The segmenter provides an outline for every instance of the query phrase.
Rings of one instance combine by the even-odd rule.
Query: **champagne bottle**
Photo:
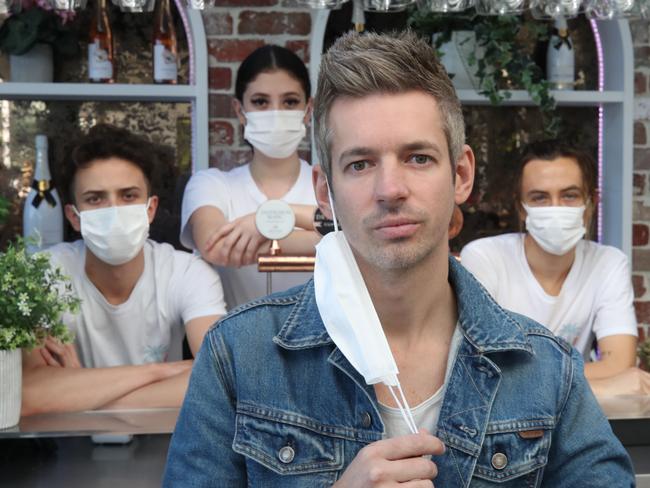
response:
[[[171,14],[170,0],[158,0],[156,7],[153,35],[153,79],[155,83],[177,84],[177,41],[173,18]]]
[[[562,16],[555,20],[553,32],[548,44],[547,55],[547,79],[553,89],[562,90],[573,90],[575,82],[575,62],[573,44],[570,37],[566,20]]]
[[[23,236],[28,239],[27,246],[28,253],[34,252],[63,241],[63,215],[61,201],[56,189],[52,185],[51,176],[48,159],[48,138],[40,133],[36,138],[36,155],[33,181],[32,186],[25,201],[23,215]]]
[[[90,27],[88,45],[88,74],[90,82],[114,83],[115,79],[114,50],[113,38],[105,0],[96,0],[97,2],[93,18]]]

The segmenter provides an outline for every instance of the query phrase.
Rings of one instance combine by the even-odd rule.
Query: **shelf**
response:
[[[556,101],[558,106],[598,106],[599,104],[614,103],[620,103],[624,101],[624,93],[620,91],[605,91],[601,92],[597,91],[576,90],[574,91],[553,91],[551,92]],[[462,89],[457,91],[460,100],[463,105],[490,105],[488,98],[473,90]],[[534,105],[528,93],[523,90],[511,90],[511,97],[502,101],[500,105],[509,106]]]
[[[17,83],[8,82],[0,84],[0,100],[57,100],[112,101],[169,102],[189,102],[197,98],[197,89],[192,85],[125,84],[77,83]]]

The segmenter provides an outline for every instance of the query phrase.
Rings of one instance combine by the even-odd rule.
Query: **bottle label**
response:
[[[157,81],[177,80],[177,60],[176,55],[161,44],[154,44],[154,80]]]
[[[92,80],[98,80],[111,79],[113,76],[113,65],[108,55],[108,52],[100,47],[98,39],[93,43],[88,45],[88,68],[89,78]]]

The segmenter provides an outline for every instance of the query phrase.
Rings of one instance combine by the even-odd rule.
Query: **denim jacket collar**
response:
[[[532,354],[532,348],[521,325],[510,315],[504,312],[471,274],[462,267],[451,255],[449,261],[449,280],[456,294],[459,322],[465,337],[474,347],[479,354],[515,350],[521,350]],[[298,294],[296,304],[280,331],[273,339],[275,343],[287,349],[303,349],[328,345],[333,343],[327,332],[318,313],[312,280]]]

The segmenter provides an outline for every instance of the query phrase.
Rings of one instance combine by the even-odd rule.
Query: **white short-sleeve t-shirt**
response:
[[[513,233],[477,240],[470,243],[461,251],[461,263],[474,274],[501,307],[527,316],[546,326],[557,335],[565,339],[584,355],[588,355],[594,335],[598,340],[613,335],[637,335],[637,326],[633,302],[630,268],[625,254],[616,248],[585,240],[578,241],[575,259],[558,296],[552,296],[546,293],[534,276],[525,257],[524,244],[525,234]]]
[[[250,166],[246,164],[226,172],[215,168],[200,171],[193,175],[186,186],[183,198],[181,222],[181,243],[188,248],[196,250],[188,222],[194,211],[203,206],[212,206],[220,209],[228,222],[248,214],[256,212],[259,206],[268,199],[257,186],[250,172]],[[226,300],[229,309],[267,294],[266,281],[266,274],[258,272],[256,264],[239,268],[225,267],[217,267],[222,278]],[[292,188],[286,193],[282,200],[290,204],[317,205],[311,178],[311,166],[301,159],[299,176]],[[274,273],[272,278],[273,292],[282,291],[305,282],[311,277],[311,273]]]
[[[175,250],[171,245],[147,240],[144,246],[144,270],[127,301],[119,305],[111,305],[90,280],[84,270],[86,249],[82,240],[71,243],[62,243],[47,249],[52,263],[62,268],[63,273],[70,278],[75,292],[81,300],[80,311],[76,314],[66,314],[63,318],[64,322],[75,335],[75,341],[80,359],[85,367],[105,367],[177,360],[182,358],[183,325],[195,318],[225,314],[225,305],[219,276],[212,268],[199,258],[189,253]]]

